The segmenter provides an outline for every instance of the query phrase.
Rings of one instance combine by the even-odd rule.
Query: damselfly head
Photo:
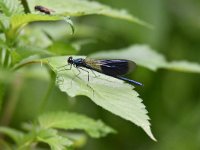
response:
[[[69,65],[70,64],[74,64],[72,63],[74,62],[72,57],[70,56],[67,61]]]

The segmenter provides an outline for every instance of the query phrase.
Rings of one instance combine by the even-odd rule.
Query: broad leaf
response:
[[[59,4],[57,0],[50,0],[52,1],[46,0],[28,0],[29,8],[33,14],[35,12],[34,8],[37,4],[38,5],[44,6],[55,11],[53,14],[57,15],[68,16],[79,16],[95,14],[108,16],[120,19],[124,19],[130,21],[143,25],[150,27],[150,25],[128,13],[126,10],[121,10],[113,9],[110,7],[97,2],[84,0],[59,0]]]
[[[19,0],[0,0],[0,10],[4,12],[3,13],[7,16],[11,16],[15,14],[15,15],[18,14],[22,14],[24,11],[23,6],[21,5]]]
[[[38,14],[21,14],[19,15],[15,15],[11,17],[11,26],[12,30],[16,31],[16,30],[22,26],[27,24],[28,23],[36,21],[52,21],[63,20],[63,17],[59,16],[53,16]]]
[[[22,27],[28,23],[38,21],[55,21],[62,20],[69,24],[72,29],[73,34],[74,33],[74,29],[72,21],[67,17],[60,16],[56,15],[56,17],[54,14],[54,16],[39,14],[18,14],[20,15],[15,15],[11,17],[11,30],[9,31],[9,35],[12,36],[15,34],[13,33],[19,32]]]
[[[152,49],[148,46],[144,45],[135,45],[119,50],[114,50],[98,52],[90,55],[90,57],[95,58],[104,58],[115,59],[117,58],[131,60],[142,66],[154,71],[161,68],[169,69],[179,71],[185,72],[189,72],[200,73],[200,64],[194,63],[192,63],[188,61],[176,61],[168,62],[165,57],[161,54]]]
[[[96,138],[107,135],[109,133],[113,133],[114,131],[113,129],[107,126],[101,121],[96,121],[85,116],[76,114],[75,113],[61,112],[50,112],[52,113],[47,113],[40,116],[38,120],[39,121],[39,125],[43,128],[50,128],[69,129],[77,129],[86,131],[89,135]]]
[[[7,29],[10,27],[10,17],[9,17],[4,14],[0,14],[0,29],[5,31]]]
[[[102,74],[95,72],[95,74],[100,77],[94,78],[92,72],[88,69],[90,76],[90,81],[87,80],[88,75],[86,71],[81,71],[81,73],[77,78],[76,74],[79,72],[74,67],[70,70],[59,71],[66,68],[65,67],[58,70],[57,66],[58,67],[66,65],[68,57],[53,57],[48,59],[49,63],[52,68],[57,74],[58,80],[58,84],[61,91],[65,92],[72,97],[79,95],[83,95],[87,96],[94,102],[98,105],[111,112],[143,128],[146,133],[154,140],[155,140],[150,128],[149,118],[147,114],[145,107],[142,102],[142,99],[137,96],[139,96],[137,92],[133,90],[133,86],[122,81]],[[81,58],[77,56],[76,58]]]

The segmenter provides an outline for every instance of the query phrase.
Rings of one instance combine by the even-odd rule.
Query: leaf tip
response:
[[[154,136],[151,131],[150,126],[144,126],[142,127],[147,134],[153,141],[157,142],[157,140]]]

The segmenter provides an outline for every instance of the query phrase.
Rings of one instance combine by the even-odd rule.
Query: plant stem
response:
[[[51,78],[48,88],[48,89],[45,96],[44,97],[41,103],[40,110],[39,108],[39,113],[43,112],[48,101],[49,97],[52,92],[52,90],[55,84],[56,75],[55,74],[52,70],[49,70]]]
[[[42,101],[41,104],[40,108],[38,113],[42,112],[44,109],[48,100],[49,96],[50,95],[55,83],[55,73],[51,70],[49,70],[51,76],[51,80],[49,84],[47,92]],[[20,65],[14,67],[14,68],[11,69],[14,71],[15,71],[25,66],[30,64],[39,63],[48,64],[48,61],[44,59],[42,60],[38,60],[30,61],[25,63],[19,64]]]
[[[13,84],[15,84],[11,87],[13,87],[12,90],[11,94],[8,99],[6,104],[5,109],[3,113],[3,115],[0,123],[2,124],[0,125],[8,125],[13,115],[16,105],[18,101],[18,98],[22,83],[22,80],[20,76],[19,77],[18,76]],[[38,63],[42,63],[40,62],[47,64],[47,61],[43,60],[44,61],[40,60],[34,60],[36,61],[32,61],[21,64],[12,69],[14,71],[20,69],[20,68],[29,64]],[[49,92],[48,96],[50,94]],[[50,85],[52,84],[51,82]],[[49,89],[48,91],[50,91]]]
[[[3,61],[2,63],[3,51],[3,50],[4,49],[0,48],[0,67],[2,67],[3,63],[2,65]]]
[[[38,63],[42,64],[40,63],[44,64],[48,64],[49,63],[45,60],[34,60],[32,61],[27,62],[17,65],[19,66],[15,66],[15,67],[11,69],[14,71],[15,71],[27,65],[37,63],[38,65]]]
[[[6,89],[6,87],[4,83],[0,82],[0,112],[2,109],[2,104],[3,102]]]
[[[5,56],[3,64],[4,68],[7,68],[9,64],[10,53],[7,49],[5,52]]]
[[[19,76],[18,75],[14,82],[12,87],[10,96],[9,96],[7,101],[6,102],[5,108],[3,112],[3,115],[1,119],[1,125],[7,126],[10,122],[10,121],[12,118],[13,114],[15,110],[15,108],[17,104],[19,99],[18,100],[19,95],[22,85],[23,82],[21,77]]]

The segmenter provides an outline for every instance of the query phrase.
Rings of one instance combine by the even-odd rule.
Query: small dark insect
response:
[[[108,60],[100,59],[97,60],[93,59],[87,59],[89,58],[84,59],[82,58],[74,59],[71,57],[69,57],[67,61],[70,66],[69,71],[72,67],[72,65],[78,69],[81,69],[87,72],[88,72],[88,82],[89,80],[89,72],[86,70],[82,68],[86,68],[89,69],[92,71],[96,71],[103,74],[119,79],[127,82],[132,83],[136,85],[143,86],[143,84],[139,82],[123,77],[122,76],[134,70],[136,66],[136,65],[133,61],[120,59],[112,59]],[[79,73],[80,75],[80,70]]]
[[[45,14],[49,14],[49,16],[52,12],[56,12],[54,10],[41,6],[38,5],[34,7],[35,9],[35,11],[39,11],[45,13]]]

